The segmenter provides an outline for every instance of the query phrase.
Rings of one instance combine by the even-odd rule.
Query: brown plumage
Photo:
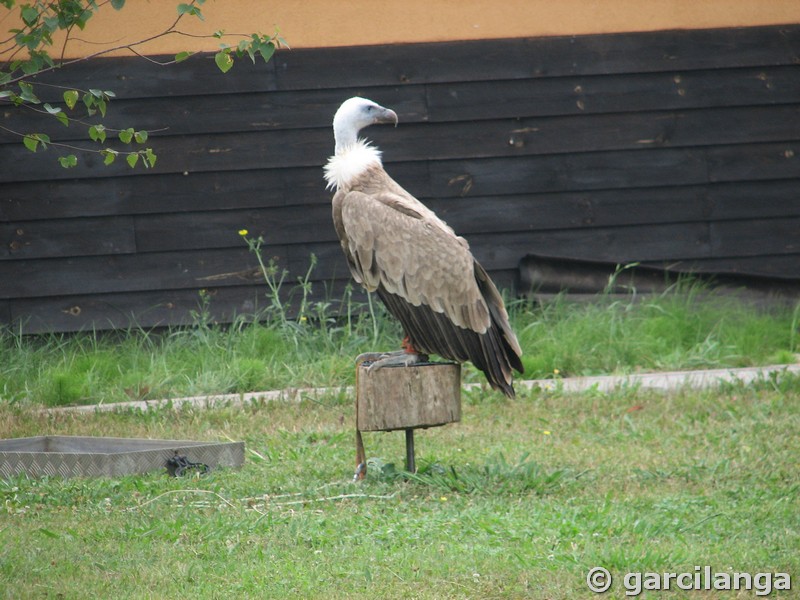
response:
[[[394,181],[384,170],[377,150],[357,138],[358,131],[369,124],[397,121],[395,113],[365,99],[353,98],[344,103],[333,119],[337,150],[325,169],[329,186],[337,188],[333,200],[333,221],[353,277],[369,291],[376,292],[392,315],[400,321],[411,344],[417,351],[461,362],[470,361],[485,374],[490,385],[513,398],[512,370],[523,371],[519,344],[508,322],[508,316],[501,297],[487,273],[471,254],[468,243],[431,211]]]

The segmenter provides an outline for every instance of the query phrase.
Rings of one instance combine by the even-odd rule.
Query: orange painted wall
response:
[[[501,3],[494,0],[281,0],[273,2],[254,0],[210,0],[202,6],[206,21],[184,17],[179,31],[195,35],[210,34],[220,28],[232,33],[273,33],[278,26],[282,35],[293,48],[559,35],[697,28],[729,27],[800,23],[800,0],[505,0]],[[66,56],[82,56],[161,32],[175,20],[177,0],[128,0],[123,11],[102,10],[77,37],[67,45]],[[145,54],[172,54],[184,50],[218,50],[219,41],[173,34],[137,48]],[[13,24],[3,8],[0,12],[0,31],[7,31]]]

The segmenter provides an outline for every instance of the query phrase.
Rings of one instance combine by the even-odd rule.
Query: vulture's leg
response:
[[[428,359],[427,355],[421,353],[416,350],[411,343],[407,335],[403,341],[403,350],[384,353],[368,353],[360,354],[356,359],[357,366],[366,361],[372,362],[368,367],[369,371],[391,366],[411,366],[420,362],[426,362]]]

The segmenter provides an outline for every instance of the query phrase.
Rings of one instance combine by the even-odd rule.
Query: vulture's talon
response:
[[[373,363],[387,356],[387,352],[369,352],[360,354],[356,357],[355,362],[356,366],[360,366],[362,363],[367,362]]]
[[[368,371],[378,370],[385,367],[400,366],[408,367],[420,362],[420,354],[410,353],[402,349],[401,351],[391,352],[383,354],[379,359],[374,361],[367,368]]]

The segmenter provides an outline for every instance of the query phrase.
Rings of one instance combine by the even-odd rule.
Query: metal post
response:
[[[406,451],[406,470],[412,473],[416,472],[414,442],[414,429],[412,428],[405,429]]]

